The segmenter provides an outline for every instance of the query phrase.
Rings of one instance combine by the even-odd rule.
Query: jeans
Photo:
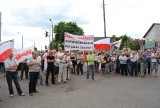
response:
[[[127,64],[120,64],[121,70],[121,75],[125,75],[124,74],[127,76],[128,75],[127,72]]]
[[[48,84],[48,79],[51,72],[52,77],[51,78],[52,85],[53,83],[54,85],[55,81],[54,74],[55,76],[54,70],[54,66],[48,66],[47,69],[46,80],[46,84]]]
[[[138,74],[137,70],[138,72],[137,66],[137,62],[131,62],[131,76],[133,76],[133,72],[135,72],[135,76],[139,75]]]
[[[131,61],[127,62],[127,70],[128,74],[131,74],[131,62],[129,62]]]
[[[21,63],[21,79],[23,79],[23,74],[25,70],[25,76],[27,80],[28,78],[28,67],[26,63]]]
[[[106,76],[108,74],[108,70],[109,66],[108,64],[105,64],[105,68],[104,75]]]
[[[89,74],[91,70],[92,72],[92,80],[94,80],[94,64],[92,65],[88,65],[87,72],[87,79],[89,79]]]
[[[83,75],[83,64],[79,63],[78,65],[77,63],[77,75],[79,75],[79,69],[81,71],[81,75]]]
[[[39,72],[28,72],[30,73],[30,77],[29,88],[29,93],[32,93],[36,91],[36,84],[39,76]]]
[[[18,72],[6,72],[6,77],[8,85],[9,90],[9,94],[14,94],[12,83],[12,78],[14,82],[18,93],[20,96],[22,93],[22,89],[21,91],[20,85],[18,79]]]

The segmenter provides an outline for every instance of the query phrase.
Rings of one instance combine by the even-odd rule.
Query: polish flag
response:
[[[4,62],[7,58],[8,60],[8,54],[12,52],[14,47],[14,40],[7,40],[9,41],[1,42],[0,43],[0,62]]]
[[[99,40],[95,42],[94,41],[95,50],[110,50],[110,38],[106,38],[104,39]]]

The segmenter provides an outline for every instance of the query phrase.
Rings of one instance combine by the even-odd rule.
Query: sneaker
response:
[[[30,96],[33,96],[33,93],[29,93]]]
[[[25,94],[23,93],[21,93],[20,96],[25,96]]]
[[[13,94],[8,95],[11,97],[13,97]]]

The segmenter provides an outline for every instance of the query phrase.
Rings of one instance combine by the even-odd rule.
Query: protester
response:
[[[50,49],[49,54],[47,57],[47,68],[46,81],[46,85],[49,86],[48,80],[50,72],[52,76],[51,80],[52,84],[56,84],[55,81],[54,74],[55,76],[54,69],[54,62],[56,62],[55,57],[52,55],[53,53]]]
[[[147,55],[146,53],[147,60],[147,64],[148,66],[147,65],[148,69],[148,75],[150,75],[151,67],[151,50],[147,50]]]
[[[82,52],[80,51],[77,56],[77,75],[79,75],[79,70],[81,73],[82,76],[83,74],[83,62],[82,64],[83,60],[82,62],[83,59]]]
[[[36,83],[38,79],[39,75],[39,73],[41,66],[40,68],[41,64],[40,60],[38,60],[37,56],[37,52],[35,51],[32,52],[32,57],[27,59],[27,65],[29,68],[30,79],[29,86],[29,95],[32,96],[33,96],[33,93],[39,93],[36,88]]]
[[[112,66],[113,75],[117,74],[116,73],[116,66],[117,54],[116,56],[115,52],[111,58],[111,68]]]
[[[128,76],[126,75],[128,75],[127,72],[127,58],[124,52],[123,51],[119,57],[120,62],[121,74],[122,75]]]
[[[66,69],[67,65],[66,65],[68,61],[66,61],[67,56],[67,52],[63,53],[62,48],[60,47],[58,48],[59,50],[57,54],[57,56],[60,60],[59,67],[58,82],[59,83],[61,83],[62,78],[61,80],[62,74],[63,76],[63,82],[66,83],[68,82],[66,81],[67,75],[67,67]]]
[[[71,53],[70,59],[73,65],[73,73],[76,74],[76,71],[77,61],[76,57],[74,53]]]
[[[23,74],[25,70],[25,78],[28,79],[28,72],[27,59],[25,59],[25,60],[21,62],[21,76],[20,77],[22,81],[23,79]]]
[[[18,74],[17,70],[18,64],[17,64],[15,59],[13,57],[13,53],[9,53],[8,56],[9,57],[6,61],[5,59],[4,65],[5,63],[6,77],[7,81],[9,90],[9,96],[12,97],[13,97],[14,93],[12,85],[12,79],[14,81],[17,91],[20,96],[24,96],[26,95],[22,92],[18,79]]]
[[[83,58],[83,73],[86,73],[87,71],[87,64],[88,66],[87,61],[87,55],[84,55]]]
[[[134,72],[135,74],[135,76],[138,77],[138,73],[137,70],[138,72],[137,66],[137,62],[139,58],[137,58],[136,54],[133,50],[132,53],[130,57],[131,59],[131,75],[132,77]]]
[[[145,76],[145,72],[147,65],[147,61],[146,52],[142,52],[139,59],[140,59],[141,71],[141,77],[144,78]]]
[[[155,47],[153,50],[153,53],[151,53],[151,71],[150,76],[152,77],[153,70],[155,70],[155,77],[159,76],[157,75],[158,67],[158,60],[156,59],[160,58],[160,57],[157,52],[157,49]]]
[[[89,54],[87,56],[88,65],[87,72],[87,79],[89,79],[89,74],[91,70],[92,73],[92,80],[95,80],[94,75],[94,64],[95,54],[92,53],[92,51],[89,51]]]

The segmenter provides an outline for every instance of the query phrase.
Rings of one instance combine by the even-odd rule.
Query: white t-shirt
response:
[[[152,61],[150,62],[157,62],[157,59],[155,58],[150,60]],[[151,57],[156,56],[157,56],[157,53],[153,53],[152,52]]]

